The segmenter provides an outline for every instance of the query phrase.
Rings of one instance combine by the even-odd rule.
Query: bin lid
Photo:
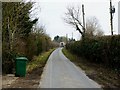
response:
[[[29,60],[25,57],[17,57],[16,60],[22,60],[26,61]]]

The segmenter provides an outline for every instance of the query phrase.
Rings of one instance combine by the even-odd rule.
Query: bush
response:
[[[73,53],[74,53],[79,56],[85,57],[88,61],[95,63],[99,63],[104,64],[110,67],[111,68],[116,69],[114,70],[119,70],[120,72],[120,35],[117,35],[113,36],[108,36],[98,37],[90,38],[86,38],[80,41],[77,41],[73,43],[68,43],[66,46],[67,49]]]

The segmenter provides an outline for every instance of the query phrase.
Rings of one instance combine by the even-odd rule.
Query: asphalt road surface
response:
[[[87,77],[83,71],[78,67],[75,65],[69,60],[64,56],[61,50],[63,48],[59,48],[55,50],[50,56],[44,69],[43,73],[41,77],[39,88],[99,88],[102,87],[95,82]]]

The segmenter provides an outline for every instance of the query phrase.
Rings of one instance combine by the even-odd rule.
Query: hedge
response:
[[[73,43],[69,43],[66,45],[66,49],[67,49],[73,53],[79,56],[85,57],[88,61],[95,63],[102,63],[110,67],[120,71],[120,35],[115,35],[113,36],[104,36],[100,37],[88,38],[82,39],[84,40],[77,41]]]

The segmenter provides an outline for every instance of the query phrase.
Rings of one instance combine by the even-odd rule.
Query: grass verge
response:
[[[38,56],[34,57],[32,61],[28,63],[27,67],[27,71],[28,73],[33,71],[35,69],[39,67],[44,67],[46,63],[46,62],[48,59],[50,55],[55,49],[51,49],[48,51],[43,53]]]
[[[102,88],[106,89],[107,88],[118,88],[120,87],[120,83],[119,83],[120,81],[119,74],[112,70],[108,68],[101,64],[97,64],[88,62],[86,59],[79,57],[74,54],[69,52],[69,51],[64,48],[63,47],[62,51],[67,58],[69,59],[78,66],[83,69],[88,77],[92,79],[98,83],[102,86]]]
[[[27,64],[27,72],[26,77],[19,77],[16,81],[11,84],[9,88],[38,88],[42,72],[43,72],[43,69],[50,55],[55,49],[52,49],[47,52],[45,52],[38,56],[34,57],[34,59],[30,62]]]

